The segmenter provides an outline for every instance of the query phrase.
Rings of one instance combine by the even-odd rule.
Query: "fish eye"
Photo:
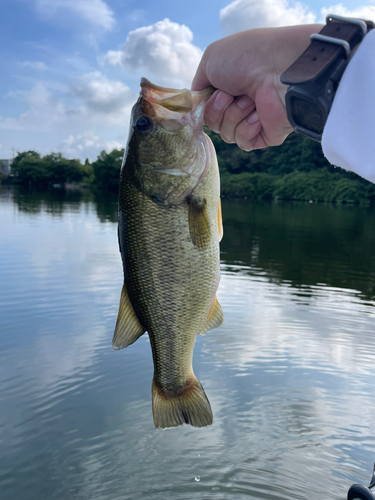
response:
[[[151,119],[146,116],[140,116],[137,120],[135,124],[136,129],[140,132],[143,133],[150,131],[152,129],[153,123]]]

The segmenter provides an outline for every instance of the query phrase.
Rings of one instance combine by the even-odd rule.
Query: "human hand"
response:
[[[205,51],[192,84],[192,90],[199,91],[211,85],[218,89],[207,102],[205,110],[205,123],[215,132],[219,133],[226,143],[236,143],[242,149],[247,151],[281,144],[292,130],[287,118],[285,103],[286,85],[281,84],[280,76],[302,53],[310,44],[310,35],[321,31],[322,25],[305,25],[289,27],[256,29],[240,32],[212,43]]]

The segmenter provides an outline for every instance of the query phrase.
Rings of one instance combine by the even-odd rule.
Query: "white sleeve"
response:
[[[345,71],[339,85],[322,137],[322,146],[323,152],[328,161],[332,164],[354,172],[371,182],[375,182],[375,28],[366,35]]]

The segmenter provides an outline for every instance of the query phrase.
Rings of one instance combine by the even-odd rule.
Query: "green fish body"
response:
[[[199,428],[213,423],[211,407],[202,387],[192,371],[192,358],[196,336],[220,325],[223,320],[222,310],[215,297],[220,278],[219,263],[219,242],[222,236],[219,175],[215,152],[211,141],[202,131],[204,105],[212,90],[197,92],[162,89],[143,79],[141,95],[133,109],[131,130],[121,172],[119,196],[119,241],[124,271],[124,284],[113,342],[114,349],[127,347],[146,331],[149,335],[154,363],[154,375],[152,387],[154,426],[163,428],[188,423]]]

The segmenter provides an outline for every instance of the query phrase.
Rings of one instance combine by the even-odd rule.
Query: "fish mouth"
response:
[[[199,107],[204,109],[204,105],[211,96],[215,90],[212,86],[200,91],[192,91],[188,89],[178,89],[163,87],[154,84],[147,79],[143,77],[140,82],[141,90],[140,96],[142,109],[144,113],[150,116],[163,119],[169,118],[176,119],[177,117],[174,113],[182,115],[191,114],[195,114]]]

